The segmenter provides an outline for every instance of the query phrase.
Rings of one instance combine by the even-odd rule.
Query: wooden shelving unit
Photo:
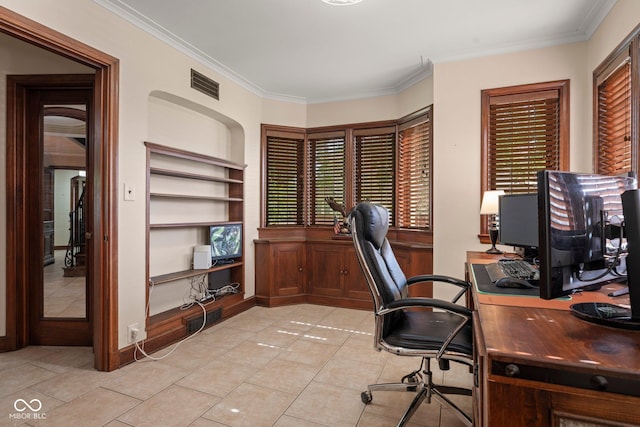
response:
[[[212,225],[243,222],[243,193],[244,165],[218,158],[149,142],[144,142],[147,149],[147,184],[146,191],[147,215],[146,226],[147,294],[147,302],[150,294],[150,288],[222,270],[228,270],[232,283],[239,283],[239,293],[204,303],[208,311],[240,304],[244,296],[244,263],[242,257],[229,264],[214,266],[208,269],[194,269],[189,265],[182,265],[174,271],[154,271],[152,236],[156,233],[162,233],[166,230],[173,230],[190,236],[195,235],[202,236],[192,246],[207,244],[208,229]],[[184,309],[182,300],[177,300],[175,307],[154,314],[147,317],[147,347],[161,347],[186,335],[185,323],[188,319],[203,313],[199,306]],[[190,259],[191,254],[186,251],[183,244],[182,253],[176,253],[176,259]],[[153,218],[167,213],[174,220],[165,222]],[[201,183],[206,183],[204,195],[197,191],[203,191]],[[202,216],[212,215],[204,221]],[[163,206],[159,201],[170,203]],[[164,183],[156,177],[163,177]],[[184,188],[184,192],[175,190]]]

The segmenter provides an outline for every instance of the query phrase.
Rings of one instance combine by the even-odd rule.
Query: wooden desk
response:
[[[575,317],[568,312],[568,306],[577,300],[592,301],[596,298],[609,299],[605,294],[582,293],[571,300],[543,300],[539,298],[480,294],[477,290],[474,276],[470,270],[472,264],[494,261],[483,254],[468,252],[467,257],[467,276],[474,286],[470,303],[474,310],[474,333],[477,369],[477,382],[474,392],[474,411],[475,425],[488,427],[583,426],[603,426],[640,425],[640,332],[620,330],[589,323]],[[616,303],[626,301],[615,298]]]

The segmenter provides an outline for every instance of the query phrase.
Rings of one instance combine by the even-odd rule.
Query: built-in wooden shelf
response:
[[[188,240],[176,248],[176,259],[190,259],[189,242],[194,246],[205,244],[204,236],[212,225],[243,223],[244,209],[244,165],[215,157],[149,142],[144,142],[147,149],[147,222],[147,288],[147,302],[153,285],[166,284],[163,288],[175,293],[170,283],[201,275],[218,272],[232,283],[239,283],[238,293],[203,303],[206,312],[224,308],[224,316],[230,315],[244,303],[244,261],[240,257],[233,263],[213,266],[207,269],[186,269],[157,275],[149,269],[155,265],[151,245],[153,235],[161,239],[165,230],[176,230],[179,237],[194,236],[193,229],[197,231],[193,242]],[[194,301],[193,306],[185,308],[181,297],[176,299],[174,307],[147,317],[147,339],[145,343],[149,349],[160,348],[185,337],[188,333],[187,321],[203,314],[201,306]],[[205,195],[176,194],[176,188],[191,188],[189,187],[206,188]],[[152,218],[163,218],[173,221],[166,223],[151,223]],[[216,221],[201,221],[207,217],[211,217]],[[184,283],[176,283],[178,291]],[[180,204],[180,209],[175,209],[176,204]],[[176,264],[178,268],[187,266]]]
[[[226,202],[241,202],[244,200],[241,198],[228,197],[212,196],[201,196],[184,194],[166,193],[150,193],[149,197],[164,198],[186,199],[193,200],[204,200]]]
[[[210,272],[229,269],[232,268],[238,268],[244,265],[242,262],[236,262],[212,267],[208,269],[191,269],[159,275],[150,277],[150,281],[149,285],[151,286],[151,281],[155,285],[170,282],[181,279],[192,277],[203,274],[206,274]]]
[[[172,177],[190,179],[202,181],[218,182],[223,183],[234,183],[241,184],[242,180],[228,178],[208,176],[207,175],[197,174],[172,170],[157,168],[149,168],[149,173],[153,175],[160,175]]]

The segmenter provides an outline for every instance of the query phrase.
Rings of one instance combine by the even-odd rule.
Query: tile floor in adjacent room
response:
[[[330,426],[395,426],[414,393],[376,392],[370,405],[363,404],[359,395],[370,382],[394,382],[418,366],[419,358],[399,357],[372,348],[373,314],[365,311],[304,304],[274,308],[256,307],[212,326],[184,342],[169,356],[159,361],[141,360],[110,373],[93,371],[91,348],[66,347],[28,347],[15,352],[0,354],[0,425],[93,426],[276,426],[281,427]],[[412,426],[458,427],[462,424],[455,416],[435,402],[423,404],[412,419]],[[472,376],[464,365],[452,364],[451,370],[446,372],[447,384],[471,386]],[[461,397],[458,401],[465,410],[471,411],[471,397]],[[434,379],[441,382],[443,375],[434,368]],[[152,355],[158,357],[168,352],[173,346]]]

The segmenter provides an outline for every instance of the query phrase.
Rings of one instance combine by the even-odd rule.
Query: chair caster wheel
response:
[[[372,396],[371,392],[367,391],[361,393],[361,399],[364,404],[369,404],[372,400]]]

